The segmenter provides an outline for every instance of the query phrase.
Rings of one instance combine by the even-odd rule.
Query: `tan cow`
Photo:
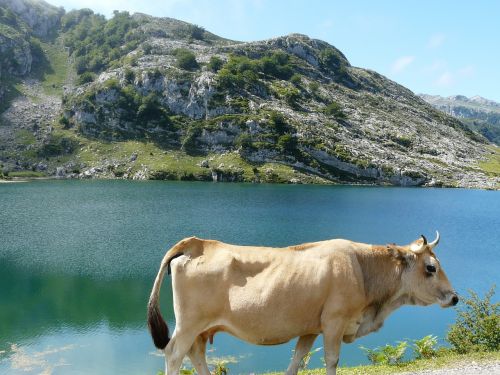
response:
[[[285,374],[297,374],[301,360],[309,351],[317,336],[323,333],[325,358],[328,375],[335,375],[341,342],[352,342],[357,338],[379,329],[388,315],[397,308],[405,304],[428,305],[438,302],[443,308],[454,305],[459,301],[433,251],[439,240],[439,233],[436,240],[429,244],[424,236],[407,246],[386,245],[378,246],[337,239],[280,248],[239,246],[193,237],[182,240],[167,252],[162,262],[151,293],[148,308],[148,323],[155,345],[165,351],[167,375],[178,374],[183,359],[187,354],[199,375],[209,375],[205,354],[206,342],[218,332],[226,332],[253,344],[266,345],[281,344],[299,336],[294,356]],[[172,269],[173,300],[176,324],[173,336],[169,340],[167,327],[159,310],[159,295],[164,272]]]

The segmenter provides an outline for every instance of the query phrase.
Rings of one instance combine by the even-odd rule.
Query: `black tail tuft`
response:
[[[150,303],[148,307],[148,326],[155,345],[159,349],[164,349],[167,345],[170,340],[168,327],[163,318],[160,312],[157,304]]]

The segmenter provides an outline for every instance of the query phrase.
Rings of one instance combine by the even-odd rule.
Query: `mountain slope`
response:
[[[189,179],[231,181],[307,182],[339,182],[407,185],[431,185],[489,187],[499,186],[496,169],[484,171],[480,164],[492,156],[487,141],[455,119],[435,109],[405,88],[372,71],[353,67],[339,50],[325,42],[295,34],[263,41],[243,43],[220,38],[197,26],[173,19],[118,12],[109,21],[87,9],[62,14],[52,41],[46,46],[69,54],[67,74],[55,83],[65,87],[60,109],[42,108],[37,111],[45,118],[32,128],[29,115],[12,115],[12,104],[2,116],[4,127],[13,129],[14,137],[0,139],[3,149],[0,154],[5,171],[28,169],[61,176],[149,179]],[[43,93],[29,94],[25,92],[20,97],[34,104]],[[45,76],[38,80],[46,95]]]
[[[445,97],[437,95],[431,95],[419,94],[420,97],[438,109],[461,120],[472,130],[476,131],[495,144],[500,145],[500,103],[495,102],[478,96],[475,96],[470,98],[460,95]]]

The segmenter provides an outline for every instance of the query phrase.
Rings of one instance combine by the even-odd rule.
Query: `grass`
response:
[[[371,365],[351,367],[339,367],[337,371],[337,375],[367,375],[396,374],[402,372],[410,372],[448,367],[453,367],[469,363],[473,361],[478,362],[500,361],[500,352],[479,352],[462,355],[446,350],[436,357],[431,359],[420,359],[409,362],[404,362],[397,365]],[[305,375],[326,375],[326,369],[315,369],[313,370],[305,370],[298,373]],[[282,372],[265,373],[265,375],[275,375],[282,374]]]
[[[486,160],[478,163],[480,168],[487,174],[491,176],[500,176],[500,147],[496,146],[487,146],[490,151]]]
[[[25,129],[21,129],[16,132],[15,138],[16,136],[16,142],[25,146],[31,145],[35,143],[36,139],[32,132],[29,131]]]
[[[41,41],[40,44],[44,52],[47,59],[44,64],[40,64],[40,66],[34,66],[32,72],[41,82],[42,88],[47,95],[58,96],[62,96],[63,89],[62,89],[67,77],[69,68],[68,55],[64,48],[56,41],[54,44]]]

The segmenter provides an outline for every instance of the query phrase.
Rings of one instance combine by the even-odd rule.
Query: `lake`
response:
[[[500,193],[477,190],[327,186],[108,181],[37,181],[23,184],[0,184],[0,373],[23,374],[133,374],[154,374],[164,369],[163,358],[156,352],[146,328],[146,305],[155,275],[166,250],[182,238],[193,235],[235,243],[280,246],[340,237],[368,243],[409,243],[423,233],[432,241],[436,228],[441,234],[441,241],[436,251],[454,287],[463,295],[469,287],[483,294],[494,283],[499,283],[500,215]],[[429,334],[438,335],[442,344],[448,325],[454,321],[455,310],[432,307],[405,307],[390,316],[381,330],[342,348],[341,365],[354,365],[368,362],[359,346],[373,347],[406,339],[417,339]],[[293,343],[276,346],[260,347],[246,344],[225,334],[217,334],[208,354],[210,358],[224,358],[234,362],[229,365],[232,374],[286,369],[292,353]],[[162,311],[172,331],[175,323],[171,301],[170,277],[166,276],[162,290]],[[311,367],[321,366],[321,351],[313,356]],[[323,347],[319,338],[313,348]]]

